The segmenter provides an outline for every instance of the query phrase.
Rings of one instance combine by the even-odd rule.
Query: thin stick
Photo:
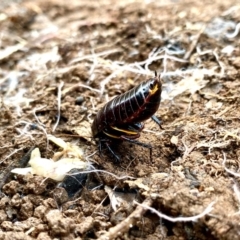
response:
[[[213,206],[215,203],[216,202],[211,202],[203,212],[197,215],[189,217],[171,217],[164,214],[151,207],[144,204],[144,203],[142,204],[138,203],[135,201],[136,204],[146,209],[147,210],[149,210],[157,215],[158,215],[159,218],[162,218],[169,221],[174,222],[183,222],[194,221],[198,220],[198,219],[203,217],[209,213],[213,210]]]
[[[233,189],[237,199],[240,204],[240,192],[239,187],[236,181],[233,186]]]
[[[28,134],[28,137],[29,135],[32,140],[32,135],[27,131],[27,126],[28,127],[32,125],[33,125],[33,123],[26,121],[20,120],[22,121],[20,121],[15,125],[20,124],[26,124],[25,128],[23,129],[26,129],[26,130],[22,131],[21,135],[20,136],[23,134]],[[44,125],[41,123],[40,124],[42,125],[35,125],[38,127],[36,128],[42,130],[45,135],[47,140],[47,143],[46,146],[48,150],[49,142],[47,135],[47,132]],[[35,112],[34,115],[35,116],[36,116]]]
[[[44,128],[45,126],[39,119],[36,113],[37,111],[41,110],[47,106],[41,106],[43,107],[33,109],[33,114],[39,125],[43,126]]]
[[[0,165],[2,163],[13,155],[19,151],[20,151],[24,148],[23,147],[19,149],[16,149],[7,156],[1,161],[0,160]]]
[[[226,153],[225,152],[221,152],[223,153],[223,159],[224,159],[222,163],[223,166],[225,171],[232,175],[236,177],[240,177],[240,174],[230,170],[230,169],[227,168],[225,164],[227,159],[226,158]]]
[[[205,24],[200,30],[196,37],[196,38],[192,43],[189,50],[186,53],[183,58],[183,59],[188,60],[189,60],[190,57],[196,47],[199,40],[202,34],[205,29]]]
[[[213,54],[215,57],[218,64],[221,69],[220,75],[221,74],[223,76],[224,76],[225,70],[224,64],[219,60],[219,57],[215,50],[214,49]]]
[[[105,51],[98,53],[94,53],[87,55],[79,57],[78,57],[74,59],[70,62],[70,65],[77,63],[84,60],[94,59],[95,58],[104,56],[109,55],[115,53],[121,52],[123,50],[119,49],[113,49]]]
[[[61,81],[60,85],[58,87],[58,99],[57,97],[58,103],[58,115],[57,120],[54,126],[52,131],[54,132],[56,129],[59,123],[60,119],[60,115],[61,101],[61,90],[64,84],[65,83]]]
[[[225,35],[226,37],[231,39],[232,38],[236,37],[238,34],[240,30],[240,24],[239,22],[236,26],[235,31],[231,33],[226,33]]]
[[[119,180],[128,179],[136,179],[135,177],[127,176],[129,175],[123,176],[118,176],[110,172],[103,170],[93,169],[91,170],[81,171],[81,174],[95,173],[104,173],[109,175]],[[67,175],[74,176],[72,175],[76,175],[79,173],[74,173],[72,174],[65,174]]]
[[[43,109],[45,106],[42,107],[37,109],[35,109],[33,110],[33,114],[39,125],[38,128],[40,128],[44,133],[46,137],[47,142],[46,145],[47,150],[49,145],[49,140],[47,136],[48,135],[46,129],[45,130],[45,125],[40,121],[36,113],[36,111]]]
[[[106,240],[115,239],[119,236],[123,236],[124,234],[124,233],[128,232],[131,227],[142,217],[147,210],[146,206],[147,207],[149,207],[152,205],[153,201],[152,199],[148,198],[143,202],[143,206],[139,205],[129,216],[117,225],[109,229],[108,232],[98,238],[98,240]]]

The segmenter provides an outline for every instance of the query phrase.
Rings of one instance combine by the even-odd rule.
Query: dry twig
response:
[[[58,87],[58,99],[57,97],[58,103],[58,113],[57,120],[54,126],[52,131],[54,132],[56,129],[59,123],[60,119],[60,115],[61,101],[61,90],[64,84],[64,82],[61,82],[59,86]]]
[[[135,202],[137,205],[141,206],[147,210],[149,210],[157,215],[158,215],[159,218],[162,218],[171,222],[183,222],[194,221],[198,220],[198,219],[203,217],[209,213],[213,210],[213,206],[215,203],[216,202],[211,202],[203,212],[197,215],[189,217],[170,217],[164,214],[149,206]]]
[[[183,58],[183,59],[188,60],[190,57],[195,48],[196,48],[197,44],[198,43],[201,36],[204,31],[206,26],[204,25],[200,30],[195,39],[190,46],[190,49],[186,53]]]
[[[143,203],[142,205],[137,206],[137,208],[125,219],[117,225],[109,229],[108,232],[98,238],[98,240],[106,240],[115,239],[119,236],[121,236],[129,230],[136,222],[136,221],[140,219],[148,209],[146,208],[149,207],[152,205],[153,201],[151,198],[147,198]]]
[[[223,160],[222,164],[224,168],[225,171],[232,175],[236,177],[240,177],[240,173],[237,173],[227,168],[225,164],[227,159],[226,158],[226,153],[224,152],[222,152],[223,156]]]

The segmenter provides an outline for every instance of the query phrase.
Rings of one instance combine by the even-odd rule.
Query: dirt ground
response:
[[[27,0],[6,1],[0,3],[0,170],[0,239],[103,239],[232,239],[240,239],[240,147],[240,32],[240,1],[192,1],[188,0],[178,1],[125,1],[103,0],[99,1]],[[113,145],[114,150],[121,160],[117,162],[109,152],[103,149],[102,154],[98,153],[98,141],[91,136],[91,124],[99,109],[109,100],[154,76],[154,70],[160,74],[162,83],[161,105],[155,115],[162,120],[162,129],[150,119],[145,122],[145,127],[138,141],[153,145],[152,161],[146,148],[126,142]],[[74,164],[84,164],[68,172],[67,168],[69,159]],[[61,161],[65,162],[60,170],[56,167]],[[67,172],[59,177],[62,170]],[[52,166],[47,174],[48,165]]]

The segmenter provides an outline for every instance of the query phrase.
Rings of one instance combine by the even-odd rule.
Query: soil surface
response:
[[[0,5],[0,184],[0,239],[42,239],[207,239],[240,239],[240,62],[240,5],[239,1],[189,1],[142,1],[110,0],[92,1],[82,0],[68,1],[62,0],[2,1]],[[149,149],[133,143],[112,141],[109,145],[120,159],[118,162],[104,144],[100,155],[98,151],[99,140],[92,137],[91,125],[101,107],[114,97],[127,91],[154,76],[155,70],[160,77],[162,84],[161,104],[155,115],[161,120],[161,128],[151,118],[146,121],[138,141],[152,146],[152,159],[149,154]],[[68,170],[69,160],[73,165]]]

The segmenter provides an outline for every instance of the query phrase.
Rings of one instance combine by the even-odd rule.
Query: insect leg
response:
[[[101,158],[102,156],[102,142],[104,142],[100,140],[99,143],[98,147],[99,151],[99,154]]]
[[[140,122],[141,123],[135,123],[127,126],[129,130],[136,131],[134,132],[138,132],[142,131],[143,127],[144,129],[144,124]]]
[[[155,123],[159,125],[159,126],[163,131],[163,127],[161,125],[162,121],[156,116],[154,114],[151,118]]]
[[[119,161],[120,163],[120,159],[119,156],[115,154],[115,153],[112,149],[109,144],[109,142],[105,142],[105,144],[108,149],[112,154],[118,163]]]
[[[125,136],[121,136],[120,139],[125,140],[127,141],[135,144],[149,149],[150,153],[150,159],[152,163],[152,146],[150,144],[146,144],[133,139],[129,138]]]
[[[99,142],[99,147],[98,145],[99,149],[100,157],[102,156],[102,145],[104,144],[114,157],[118,163],[119,161],[120,163],[120,159],[115,153],[110,146],[111,142],[107,139],[101,139]]]

